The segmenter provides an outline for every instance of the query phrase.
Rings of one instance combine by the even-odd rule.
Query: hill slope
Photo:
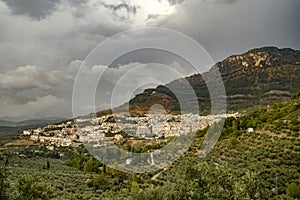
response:
[[[16,191],[22,187],[14,187],[28,173],[29,177],[38,175],[38,181],[48,186],[48,191],[51,191],[52,199],[122,199],[126,200],[145,199],[263,199],[300,199],[300,175],[299,171],[300,157],[300,92],[292,96],[293,100],[267,107],[263,107],[239,118],[226,118],[225,126],[220,139],[213,150],[203,159],[196,156],[205,137],[206,130],[198,131],[194,142],[188,151],[169,168],[155,175],[151,173],[147,174],[126,174],[102,165],[90,157],[82,146],[73,149],[58,147],[52,152],[42,147],[31,147],[34,149],[9,149],[2,153],[5,149],[0,150],[0,155],[9,155],[7,164],[12,172],[7,180],[11,185],[11,189]],[[63,159],[50,159],[46,156],[60,155],[64,154]],[[0,166],[6,160],[0,157]],[[254,132],[248,132],[248,128],[254,128]],[[75,169],[64,165],[74,166],[82,171]],[[50,160],[49,170],[45,167]],[[19,157],[14,151],[18,151]],[[18,194],[14,191],[13,195]]]
[[[52,124],[60,122],[67,119],[63,118],[54,118],[48,117],[50,118],[38,119],[27,120],[23,121],[15,122],[4,120],[0,120],[0,133],[7,132],[19,131],[19,130],[35,128],[42,126],[49,125],[47,124]]]
[[[275,47],[263,47],[265,48],[254,49],[240,55],[231,56],[223,61],[218,63],[208,72],[202,75],[198,74],[185,78],[190,84],[194,91],[190,90],[183,83],[182,79],[175,80],[164,86],[159,86],[154,89],[149,89],[131,99],[129,103],[130,110],[134,113],[147,112],[152,105],[157,104],[162,104],[168,112],[177,112],[181,110],[177,99],[174,94],[180,94],[180,98],[183,98],[186,105],[190,105],[191,111],[195,104],[199,103],[201,111],[208,111],[210,108],[210,102],[209,93],[203,77],[211,77],[215,70],[219,70],[224,82],[227,95],[228,107],[229,110],[238,110],[248,108],[257,105],[266,105],[289,100],[291,95],[300,89],[300,51],[289,49],[279,49]],[[197,94],[198,102],[190,98],[194,92]]]
[[[211,175],[212,178],[218,170],[229,169],[232,177],[227,180],[221,180],[231,175],[223,171],[221,176],[215,179],[216,183],[221,182],[223,187],[219,195],[227,194],[224,190],[226,183],[233,179],[242,180],[249,178],[254,178],[250,182],[240,185],[239,196],[245,190],[249,192],[247,195],[253,195],[253,197],[249,196],[244,199],[287,199],[285,195],[291,185],[296,183],[298,194],[288,194],[295,198],[300,198],[300,176],[299,172],[300,158],[300,91],[293,96],[293,100],[281,103],[277,103],[269,107],[263,107],[239,118],[228,118],[225,123],[221,138],[213,150],[202,160],[198,158],[193,160],[194,152],[197,152],[202,144],[206,130],[198,131],[198,136],[195,141],[186,157],[181,160],[172,168],[162,173],[158,178],[159,180],[166,181],[170,183],[182,180],[181,185],[188,185],[189,187],[200,191],[197,187],[193,188],[192,179],[198,182],[205,181],[205,175],[196,175],[201,173],[201,168],[197,167],[197,164],[208,162],[214,172]],[[247,128],[254,128],[254,132],[249,132]],[[232,195],[228,198],[223,199],[233,199]],[[188,178],[186,174],[191,174]],[[244,185],[246,188],[241,189]]]

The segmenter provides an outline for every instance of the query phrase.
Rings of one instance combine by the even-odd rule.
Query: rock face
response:
[[[279,49],[275,47],[263,47],[265,48],[254,49],[240,55],[235,55],[228,58],[212,67],[210,71],[203,74],[204,75],[197,74],[181,79],[175,80],[164,86],[160,86],[154,89],[147,89],[142,93],[135,96],[129,103],[129,108],[132,113],[147,113],[150,107],[155,104],[160,104],[165,107],[167,112],[178,112],[182,111],[178,102],[178,94],[181,100],[185,105],[190,105],[191,111],[185,109],[186,112],[193,112],[194,104],[199,104],[201,112],[209,112],[210,108],[210,96],[205,82],[202,76],[210,77],[214,70],[219,70],[224,82],[227,95],[228,110],[234,111],[260,105],[266,105],[282,101],[289,100],[292,94],[300,90],[300,51],[289,49]],[[194,91],[193,91],[186,86],[184,79],[187,80]],[[191,97],[196,93],[197,99]]]
[[[238,70],[254,70],[258,67],[262,68],[275,67],[286,65],[295,65],[300,64],[299,57],[299,51],[294,50],[290,49],[279,49],[275,47],[263,47],[265,48],[255,49],[251,50],[241,55],[235,55],[228,58],[221,62],[217,63],[217,65],[224,74],[224,75],[228,75],[225,73],[232,73]]]

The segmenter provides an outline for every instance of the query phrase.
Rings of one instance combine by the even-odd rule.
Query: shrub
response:
[[[96,175],[96,176],[89,185],[90,186],[94,187],[97,190],[107,190],[111,189],[109,187],[110,183],[108,178],[104,175]]]
[[[42,182],[38,176],[34,176],[27,175],[23,176],[20,176],[18,180],[17,188],[18,188],[19,195],[18,199],[23,200],[32,200],[41,199],[46,200],[51,198],[53,193],[52,190],[46,183]]]
[[[5,165],[1,165],[0,168],[0,199],[6,200],[7,198],[8,200],[8,190],[10,186],[7,182],[8,172],[8,170]]]
[[[292,183],[288,185],[286,191],[287,195],[293,198],[300,198],[300,185],[297,185],[296,183]]]
[[[228,141],[230,146],[233,147],[237,145],[239,143],[236,137],[232,137],[228,139],[230,140]]]

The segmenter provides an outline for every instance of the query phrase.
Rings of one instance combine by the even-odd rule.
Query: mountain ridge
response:
[[[226,91],[229,111],[237,111],[259,105],[269,105],[275,102],[280,102],[289,100],[291,95],[300,89],[300,51],[289,48],[280,49],[276,47],[264,47],[252,49],[239,55],[232,55],[220,62],[217,62],[209,71],[202,74],[196,74],[183,78],[174,80],[165,85],[161,85],[156,88],[145,89],[143,93],[138,94],[127,103],[115,110],[127,110],[129,108],[131,114],[143,114],[147,113],[152,105],[157,104],[161,104],[165,108],[167,112],[176,113],[180,113],[180,106],[174,93],[181,94],[184,99],[184,103],[191,105],[191,112],[195,105],[199,104],[200,112],[205,114],[210,112],[210,103],[209,92],[202,76],[211,76],[215,70],[219,71],[223,79]],[[188,90],[182,82],[183,79],[187,80],[195,91]],[[193,94],[194,91],[197,97],[197,101],[188,98]]]
[[[20,121],[16,122],[7,120],[0,119],[0,133],[3,132],[8,132],[20,130],[25,129],[34,128],[50,124],[58,123],[67,119],[63,118],[59,118],[47,117],[49,118],[37,119],[33,119]]]

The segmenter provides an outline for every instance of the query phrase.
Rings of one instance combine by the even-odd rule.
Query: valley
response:
[[[299,51],[266,47],[252,50],[239,56],[232,56],[217,64],[203,76],[208,76],[215,68],[219,69],[223,77],[227,94],[228,112],[223,115],[210,115],[209,94],[200,75],[194,75],[186,78],[196,91],[201,112],[179,111],[178,103],[171,90],[175,90],[186,97],[185,103],[192,104],[189,98],[189,91],[184,90],[178,79],[164,86],[160,86],[154,89],[148,89],[117,109],[104,111],[60,122],[41,125],[34,127],[22,128],[21,130],[1,133],[0,148],[1,199],[122,199],[126,200],[137,199],[285,199],[300,199],[300,94]],[[101,149],[115,145],[126,152],[137,153],[153,152],[167,146],[172,140],[192,133],[194,137],[190,146],[176,161],[169,166],[145,173],[127,173],[100,162],[89,150],[90,146]],[[213,130],[219,126],[222,120],[224,124],[220,137],[213,149],[205,156],[202,148],[208,135],[208,127]],[[163,102],[166,113],[153,115],[147,109],[159,102]],[[146,158],[146,162],[155,169],[155,153],[153,158]],[[129,108],[129,113],[123,113],[124,108]]]

